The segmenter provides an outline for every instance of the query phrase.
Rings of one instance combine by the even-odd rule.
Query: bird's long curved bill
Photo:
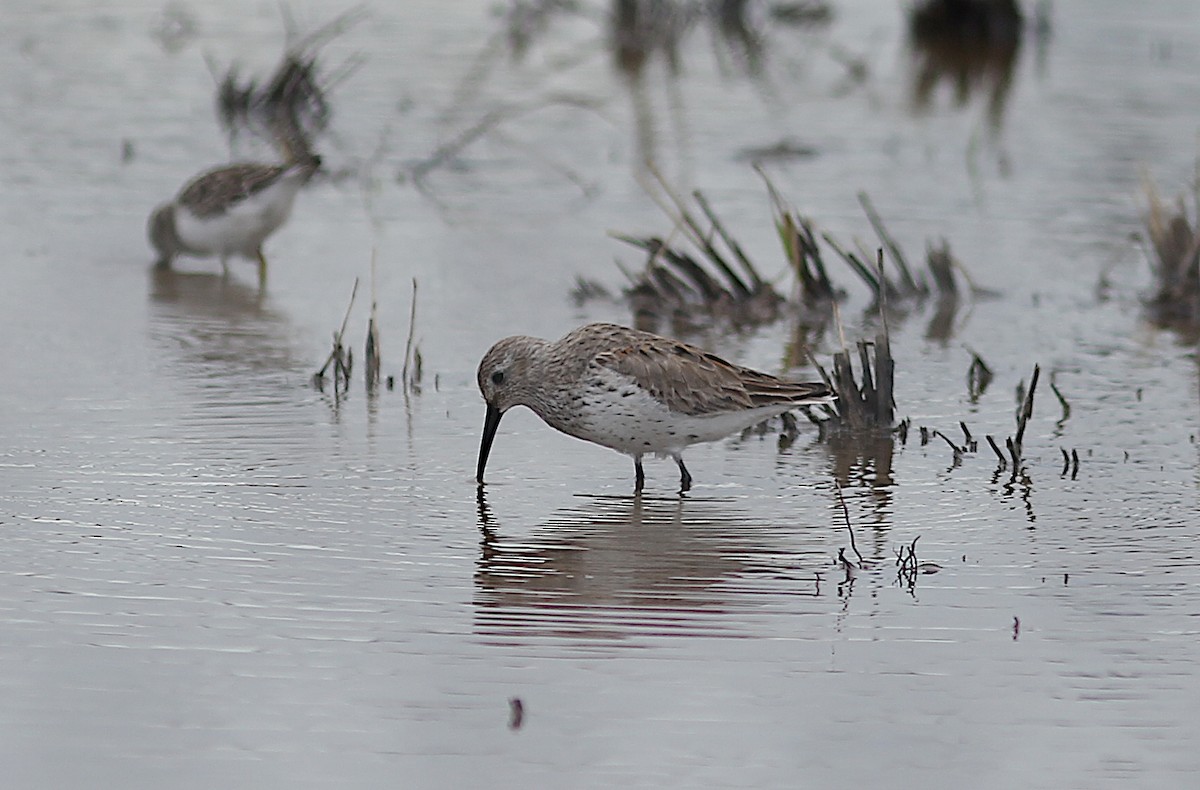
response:
[[[493,441],[503,414],[503,412],[498,408],[488,403],[481,441],[477,470],[477,484],[483,485],[483,478],[486,465]]]

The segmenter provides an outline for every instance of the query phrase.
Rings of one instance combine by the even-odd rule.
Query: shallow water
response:
[[[946,77],[923,109],[913,101],[914,60],[896,3],[846,3],[824,29],[769,28],[754,69],[703,19],[680,40],[675,77],[656,54],[637,77],[614,69],[602,4],[558,14],[518,57],[490,3],[411,3],[377,9],[324,50],[330,65],[362,53],[366,63],[334,89],[335,127],[320,148],[334,173],[301,193],[291,223],[267,244],[271,281],[261,294],[249,263],[223,278],[212,260],[155,273],[142,231],[147,211],[202,167],[228,159],[204,56],[265,73],[278,55],[283,27],[276,6],[40,3],[0,25],[0,111],[8,141],[0,158],[0,249],[5,273],[0,308],[10,359],[0,398],[0,688],[0,759],[11,787],[466,787],[793,787],[797,786],[1156,787],[1185,784],[1200,771],[1198,693],[1197,365],[1190,342],[1144,323],[1137,298],[1150,276],[1137,244],[1143,170],[1171,193],[1186,188],[1196,151],[1200,11],[1190,3],[1059,2],[1046,41],[1025,38],[1000,113],[987,107],[992,83],[978,77],[960,103]],[[671,461],[647,462],[648,495],[634,500],[629,459],[551,432],[527,411],[505,417],[481,501],[472,480],[483,411],[473,369],[493,340],[515,332],[554,337],[587,320],[631,320],[620,301],[571,302],[577,275],[618,290],[640,257],[605,231],[666,235],[670,228],[637,179],[646,154],[681,188],[700,187],[764,272],[783,271],[764,189],[742,154],[788,139],[812,153],[767,164],[773,180],[796,206],[842,238],[871,236],[854,195],[865,189],[911,256],[941,236],[999,298],[962,305],[946,330],[929,304],[891,316],[899,415],[913,419],[908,441],[864,459],[859,448],[819,442],[809,427],[784,451],[773,435],[733,438],[687,452],[696,488],[680,499]],[[384,374],[399,377],[415,277],[422,391],[364,393],[359,370],[345,398],[309,386],[343,317],[355,277],[362,281],[347,334],[359,357],[372,294],[382,329]],[[1044,379],[1025,441],[1029,478],[1011,483],[985,445],[956,464],[941,438],[922,446],[915,427],[1002,437],[1013,433],[1014,390],[1038,362]],[[787,319],[742,335],[713,329],[694,339],[744,364],[780,371],[793,330]],[[416,186],[396,178],[497,108],[527,107]],[[841,311],[848,339],[875,333],[865,291],[831,263],[850,296]],[[873,565],[849,579],[833,560],[850,545],[834,483],[842,486],[858,549]],[[984,356],[997,378],[976,403],[967,396],[968,347]],[[192,18],[197,32],[172,51],[155,35],[169,9]],[[895,551],[915,541],[919,558],[941,569],[898,584]],[[302,26],[326,21],[327,7],[295,5]],[[1060,447],[1080,453],[1079,477],[1062,474]],[[818,358],[840,347],[836,330],[816,337]],[[1046,386],[1051,374],[1072,408],[1067,419]],[[512,697],[524,706],[520,729],[509,730]],[[866,79],[850,78],[846,57],[862,59]]]

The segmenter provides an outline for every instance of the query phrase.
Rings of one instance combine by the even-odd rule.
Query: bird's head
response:
[[[174,206],[170,204],[163,204],[156,208],[150,216],[147,227],[149,241],[158,255],[157,266],[167,266],[173,257],[181,251],[182,247],[175,227]]]
[[[513,336],[497,342],[484,356],[477,371],[477,382],[487,407],[477,469],[477,482],[482,484],[484,471],[489,453],[502,416],[508,409],[518,405],[535,406],[537,375],[537,352],[547,344],[543,340],[522,336]]]

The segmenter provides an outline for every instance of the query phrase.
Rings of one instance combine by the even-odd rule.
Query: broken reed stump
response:
[[[833,426],[858,431],[869,429],[892,429],[895,415],[894,384],[895,363],[891,355],[888,332],[885,325],[876,335],[874,343],[862,340],[856,344],[859,363],[859,376],[855,375],[850,350],[834,352],[832,363],[833,369],[832,377],[819,363],[814,362],[821,376],[837,396],[837,409],[830,414]]]
[[[375,306],[373,302],[372,307],[372,314],[369,319],[366,342],[365,357],[366,361],[365,366],[366,385],[368,392],[374,392],[380,380],[380,370],[381,364],[378,326],[375,317]]]
[[[415,276],[412,283],[409,327],[401,378],[404,395],[420,393],[423,362],[421,353],[415,339],[415,328],[417,309],[417,297],[418,285]]]

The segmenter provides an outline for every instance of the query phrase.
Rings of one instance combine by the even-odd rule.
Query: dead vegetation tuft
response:
[[[236,63],[221,72],[210,62],[209,66],[217,81],[217,118],[228,135],[232,146],[239,134],[246,132],[275,146],[285,162],[319,163],[314,143],[327,129],[333,115],[328,96],[333,87],[348,77],[364,62],[361,56],[352,57],[331,74],[324,75],[318,61],[321,48],[366,17],[365,8],[360,6],[345,12],[307,35],[298,38],[293,21],[285,16],[289,42],[276,67],[266,79],[250,77],[243,80]]]
[[[1163,201],[1153,183],[1147,177],[1143,185],[1149,207],[1144,219],[1151,246],[1150,262],[1155,281],[1155,292],[1145,303],[1153,321],[1165,325],[1180,324],[1193,325],[1200,323],[1200,177],[1192,197],[1192,210],[1190,214],[1184,196],[1180,195],[1172,206]]]

